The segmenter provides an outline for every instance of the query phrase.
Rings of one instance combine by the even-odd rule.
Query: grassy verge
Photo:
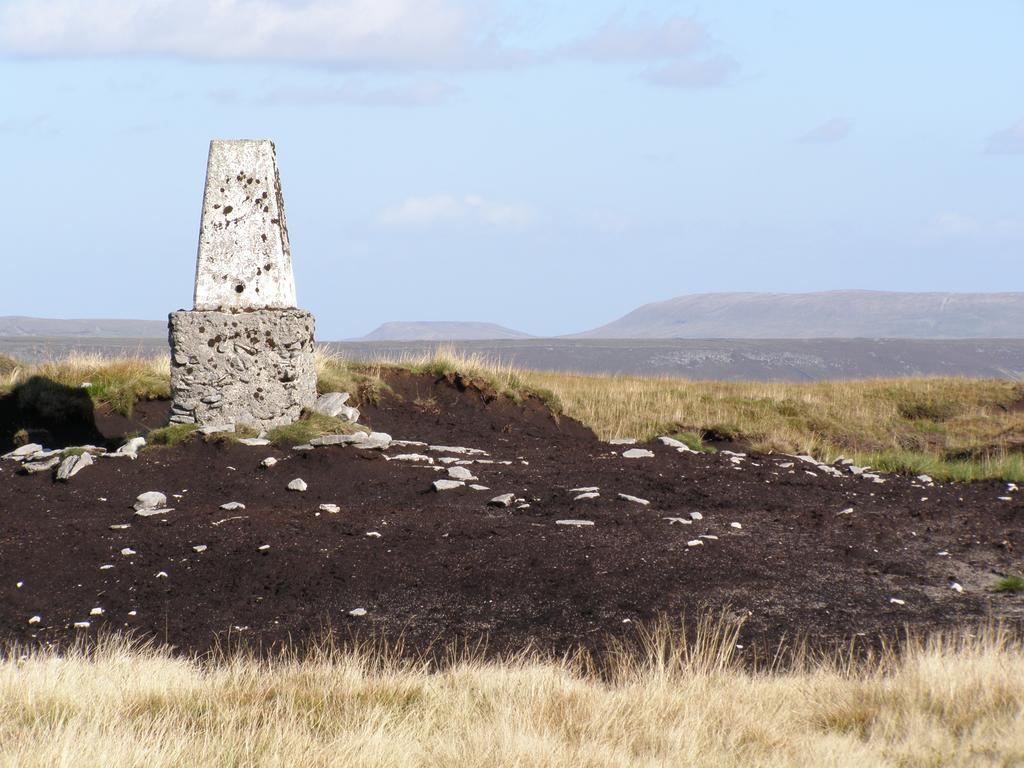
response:
[[[735,634],[713,628],[689,644],[664,626],[639,637],[638,646],[613,657],[598,675],[584,658],[554,660],[533,655],[492,662],[466,658],[438,668],[370,649],[347,651],[325,649],[304,660],[288,658],[260,662],[244,656],[201,662],[109,639],[90,652],[10,654],[0,662],[0,764],[28,767],[61,765],[146,766],[217,765],[276,766],[548,766],[552,768],[691,765],[718,767],[1010,766],[1024,760],[1024,659],[1019,643],[994,631],[951,641],[938,638],[868,662],[803,660],[790,670],[749,671],[735,661]]]
[[[1024,483],[1024,384],[1009,381],[945,378],[817,382],[809,384],[695,381],[679,379],[525,371],[440,349],[432,356],[359,362],[322,354],[317,357],[319,391],[349,391],[361,402],[372,402],[388,389],[385,377],[396,369],[477,380],[498,394],[518,399],[530,396],[542,398],[556,413],[564,413],[589,425],[601,438],[634,437],[643,440],[662,434],[673,434],[698,449],[711,439],[733,438],[757,450],[807,453],[828,461],[842,455],[886,471],[929,474],[937,479],[968,480],[995,478]],[[108,360],[81,356],[38,366],[7,366],[7,374],[0,373],[0,395],[36,374],[76,387],[86,382],[95,405],[128,413],[135,399],[168,396],[167,360]]]

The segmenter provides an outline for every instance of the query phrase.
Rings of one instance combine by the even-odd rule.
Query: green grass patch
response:
[[[1020,593],[1024,592],[1024,577],[1017,575],[1013,575],[1000,578],[993,587],[993,591],[1000,593]]]
[[[191,438],[197,434],[199,427],[195,424],[173,424],[168,426],[152,430],[147,434],[147,445],[152,446],[173,446],[181,443]]]
[[[684,443],[692,450],[705,453],[716,453],[714,448],[705,444],[703,434],[695,431],[677,431],[669,434],[669,436]]]
[[[271,430],[267,433],[267,439],[279,447],[286,448],[307,443],[313,438],[331,434],[351,434],[360,430],[369,433],[370,429],[361,425],[343,421],[339,419],[308,410],[303,412],[299,420],[291,424],[278,427]]]
[[[1017,454],[1008,454],[969,459],[948,459],[932,454],[913,451],[888,451],[878,453],[854,455],[854,460],[859,464],[870,466],[884,472],[909,474],[913,475],[926,474],[939,481],[964,481],[1003,480],[1013,482],[1024,482],[1024,456]]]

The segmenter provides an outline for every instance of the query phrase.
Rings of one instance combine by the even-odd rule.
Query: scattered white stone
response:
[[[192,547],[193,551],[197,553],[201,553],[206,551],[208,547],[206,546],[208,545],[197,545]]]
[[[372,538],[381,538],[382,534],[376,531],[370,531],[366,533],[366,536]]]
[[[635,438],[612,438],[607,442],[611,445],[633,445],[637,442]]]
[[[506,493],[495,497],[488,501],[488,505],[493,506],[505,507],[506,508],[510,506],[515,499],[515,495],[512,493]]]
[[[424,448],[428,446],[426,442],[407,440],[392,440],[392,445],[401,447]]]
[[[270,545],[268,544],[264,544],[257,547],[258,551],[266,551],[270,549]]]
[[[368,438],[369,434],[361,430],[350,434],[337,434],[325,435],[313,438],[309,441],[309,445],[318,447],[334,445],[344,445],[358,443]]]
[[[138,512],[144,510],[161,508],[166,506],[167,500],[164,493],[153,491],[141,493],[137,498],[133,508]]]
[[[366,615],[367,613],[366,609],[362,608],[357,608],[349,611],[349,615],[355,617],[361,617]]]
[[[120,554],[123,556],[130,556],[136,554],[136,551],[127,547],[120,550]]]
[[[157,578],[168,578],[168,573],[164,571],[160,571],[154,576]]]
[[[20,581],[16,583],[16,588],[21,589],[24,583],[25,582]]]
[[[704,542],[700,538],[696,539],[687,541],[687,546],[690,547],[703,546]]]
[[[37,624],[41,622],[41,616],[35,615],[28,619],[28,624],[33,625]]]
[[[137,615],[137,611],[135,610],[130,610],[127,615],[133,617]]]
[[[666,436],[661,436],[657,438],[659,442],[674,449],[678,452],[685,453],[695,453],[697,452],[685,443],[677,439]]]
[[[433,452],[440,453],[460,454],[471,455],[489,455],[486,451],[479,449],[469,448],[458,446],[429,445],[428,449]]]
[[[741,523],[737,522],[730,522],[730,527],[734,529],[740,530],[743,528],[742,527]]]
[[[1007,484],[1007,492],[1017,492],[1019,489],[1017,484],[1011,482]]]
[[[713,540],[717,541],[719,537],[715,535],[705,534],[701,534],[698,538],[709,540]]]
[[[142,517],[146,517],[166,514],[174,511],[174,508],[167,508],[148,509],[142,509],[135,512],[135,515]]]
[[[646,449],[636,448],[625,450],[622,454],[623,458],[634,459],[652,457],[656,455],[651,451]]]
[[[575,496],[573,500],[577,501],[598,498],[601,494],[598,492],[586,492]]]
[[[447,473],[450,478],[466,482],[469,481],[475,481],[479,479],[474,476],[470,470],[463,466],[453,466],[448,468]]]
[[[721,450],[720,453],[728,456],[745,458],[748,454],[741,452],[736,452],[728,450]],[[817,461],[809,457],[795,457],[805,460],[810,461],[810,463],[817,464]]]
[[[104,570],[109,570],[114,568],[115,566],[112,564],[105,564],[100,566],[99,570],[103,571]]]
[[[34,460],[26,461],[22,463],[21,471],[27,474],[34,474],[48,471],[61,463],[61,457],[58,455],[40,460]]]
[[[296,478],[288,483],[287,488],[288,490],[300,492],[304,492],[307,490],[308,486],[306,482],[300,478]]]
[[[460,487],[464,487],[465,483],[461,481],[446,479],[441,479],[433,482],[433,489],[438,492],[455,489]]]
[[[925,474],[920,474],[915,479],[920,482],[927,484],[933,484],[933,479],[929,475]]]
[[[130,439],[122,445],[114,452],[105,456],[112,457],[127,457],[133,460],[137,457],[138,451],[148,443],[144,437],[135,437]]]
[[[336,514],[340,512],[340,508],[337,504],[329,503],[319,504],[319,511],[326,512],[332,514]]]
[[[662,519],[669,521],[670,525],[675,524],[691,525],[692,521],[688,519],[680,517],[665,517]]]
[[[528,503],[521,503],[517,504],[516,509],[528,509],[532,506]]]
[[[958,593],[963,593],[964,589],[960,584],[956,582],[952,582],[949,587],[954,591]]]
[[[703,515],[699,512],[692,512],[688,514],[692,520],[697,521],[703,520]]]
[[[486,491],[491,489],[489,487],[478,484],[469,484],[469,488],[476,491]]]
[[[89,621],[80,621],[74,623],[73,626],[76,629],[87,629],[91,626]]]
[[[314,446],[308,443],[304,444],[292,446],[292,450],[297,451],[310,451],[314,450]]]
[[[785,462],[778,464],[779,468],[785,469],[789,469],[795,466],[794,462]]]
[[[393,460],[411,462],[424,462],[429,464],[433,464],[433,459],[425,454],[411,453],[405,453],[390,457]]]
[[[61,481],[66,481],[72,477],[84,468],[93,464],[94,460],[91,454],[87,452],[81,454],[68,456],[61,462],[58,468],[56,478]]]
[[[591,526],[595,526],[593,521],[577,519],[561,519],[556,521],[557,525],[582,527]]]
[[[100,616],[104,614],[105,610],[101,607],[95,607],[90,611],[90,615],[95,616]]]
[[[846,508],[837,513],[836,512],[837,516],[854,514],[853,513],[855,508],[849,507],[851,508]]]
[[[269,456],[271,457],[267,457],[260,462],[263,467],[270,468],[274,466],[279,461],[275,457]]]
[[[350,397],[348,392],[331,392],[320,395],[312,407],[314,411],[330,416],[353,422],[358,420],[359,412],[356,408],[346,405]]]
[[[238,442],[244,445],[252,447],[258,447],[270,445],[271,441],[265,438],[255,438],[248,437],[244,438],[240,438]]]
[[[945,550],[937,552],[937,556],[949,556],[949,552]]]
[[[10,452],[0,456],[0,459],[12,460],[20,462],[37,453],[43,451],[43,446],[36,443],[30,443],[21,446]]]
[[[599,487],[593,486],[588,487],[581,487],[570,489],[569,493],[596,493],[599,491]]]
[[[232,511],[245,510],[246,508],[244,503],[232,501],[224,504],[220,505],[220,509],[226,511]]]
[[[1008,496],[1002,496],[998,497],[998,500],[1005,501],[1012,501],[1013,499],[1012,497]]]
[[[890,598],[889,602],[892,604],[899,605],[905,605],[905,601],[901,599],[895,598]]]
[[[618,498],[645,506],[647,506],[650,504],[649,500],[623,493],[619,493]]]
[[[381,432],[371,432],[368,436],[354,443],[353,447],[363,450],[384,450],[390,447],[392,439],[389,434]]]

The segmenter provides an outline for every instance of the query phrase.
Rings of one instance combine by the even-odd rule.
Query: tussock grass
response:
[[[369,428],[312,411],[304,411],[300,419],[292,424],[274,428],[267,433],[267,437],[271,442],[280,447],[289,447],[306,443],[313,438],[331,434],[351,434],[359,430],[370,432]]]
[[[108,638],[91,651],[14,653],[0,663],[0,764],[24,767],[234,765],[257,766],[470,766],[631,767],[699,765],[715,768],[761,766],[880,768],[887,766],[1011,766],[1024,761],[1024,659],[1019,642],[1000,630],[910,644],[900,655],[889,652],[869,661],[803,658],[793,668],[750,671],[736,662],[734,630],[708,622],[692,643],[666,624],[639,635],[638,642],[597,667],[584,656],[556,660],[528,653],[495,662],[464,656],[439,667],[367,647],[345,651],[327,646],[303,660],[290,656],[261,661],[241,654],[202,662]]]
[[[130,415],[135,401],[169,397],[169,357],[133,357],[112,359],[96,355],[74,354],[59,360],[24,366],[17,365],[5,374],[0,369],[0,395],[4,394],[33,377],[40,377],[71,387],[77,387],[88,384],[85,388],[97,408],[108,408],[124,415]]]

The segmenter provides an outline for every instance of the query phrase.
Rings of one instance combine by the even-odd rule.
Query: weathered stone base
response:
[[[169,337],[171,348],[172,423],[196,423],[200,425],[217,425],[231,423],[262,429],[288,424],[297,420],[303,408],[311,407],[316,399],[316,376],[314,356],[314,318],[309,312],[293,309],[265,309],[245,312],[207,311],[178,311],[169,315]]]

